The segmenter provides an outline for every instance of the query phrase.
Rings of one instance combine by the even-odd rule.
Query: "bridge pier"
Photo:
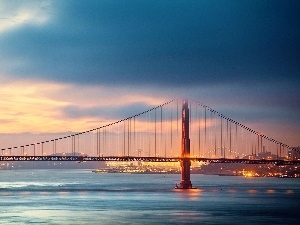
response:
[[[191,163],[189,158],[190,156],[190,149],[189,128],[189,114],[188,101],[184,99],[182,109],[182,134],[181,153],[181,157],[186,159],[181,160],[181,181],[179,185],[179,187],[176,183],[176,188],[181,189],[193,189],[192,184],[190,180],[190,169]]]

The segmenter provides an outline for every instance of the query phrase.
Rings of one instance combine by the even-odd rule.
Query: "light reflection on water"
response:
[[[286,194],[293,194],[295,192],[292,190],[286,190]]]
[[[293,179],[259,178],[247,179],[240,177],[227,177],[196,175],[192,175],[192,184],[198,189],[183,190],[174,188],[174,184],[181,178],[175,174],[166,175],[126,174],[95,174],[88,170],[66,170],[62,171],[30,170],[26,171],[1,171],[0,176],[0,224],[28,224],[32,223],[57,224],[200,224],[241,224],[241,220],[245,224],[281,224],[292,223],[297,224],[298,219],[298,207],[300,200],[300,180]]]
[[[234,189],[229,189],[228,192],[231,193],[236,193],[238,191]]]
[[[267,190],[267,193],[271,194],[276,192],[276,191],[272,189],[268,189],[270,190]]]
[[[253,194],[257,193],[257,190],[251,189],[246,191],[249,192],[247,193]]]
[[[198,201],[200,197],[202,191],[203,193],[203,190],[202,189],[198,189],[194,188],[196,189],[190,189],[186,190],[182,189],[174,189],[174,191],[178,194],[179,198],[184,199],[182,200],[193,201]]]

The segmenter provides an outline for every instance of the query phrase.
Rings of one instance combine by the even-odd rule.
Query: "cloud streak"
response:
[[[15,30],[25,25],[41,26],[45,24],[50,19],[50,15],[49,11],[51,7],[51,1],[46,0],[40,1],[16,1],[14,0],[9,2],[2,0],[0,2],[1,13],[0,22],[0,34],[3,33],[8,32],[15,29]]]

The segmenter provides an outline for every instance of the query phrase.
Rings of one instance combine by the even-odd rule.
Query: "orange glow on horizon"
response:
[[[91,107],[104,107],[108,106],[117,108],[121,106],[133,104],[138,102],[148,104],[150,109],[152,105],[157,106],[166,100],[164,99],[135,94],[131,95],[119,93],[118,96],[111,96],[111,98],[102,98],[100,102],[98,97],[102,95],[107,95],[107,88],[91,87],[81,87],[79,90],[76,86],[47,82],[48,83],[30,80],[28,81],[24,80],[22,81],[16,81],[2,84],[0,91],[0,116],[2,125],[0,128],[0,133],[21,133],[26,132],[41,133],[75,131],[80,132],[112,123],[117,121],[110,121],[105,118],[106,115],[100,115],[95,118],[90,116],[78,118],[69,118],[63,114],[62,109],[69,106],[79,106],[83,109]],[[147,130],[146,122],[137,122],[136,130]],[[89,95],[85,94],[89,91]]]

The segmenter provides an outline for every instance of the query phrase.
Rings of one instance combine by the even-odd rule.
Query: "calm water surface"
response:
[[[0,170],[0,224],[256,224],[299,224],[300,214],[300,180],[285,178],[259,178],[227,177],[203,175],[192,175],[192,183],[199,189],[189,190],[174,190],[175,182],[180,181],[180,175],[176,174],[165,175],[157,174],[109,174],[93,173],[89,170],[22,170],[8,171]]]

